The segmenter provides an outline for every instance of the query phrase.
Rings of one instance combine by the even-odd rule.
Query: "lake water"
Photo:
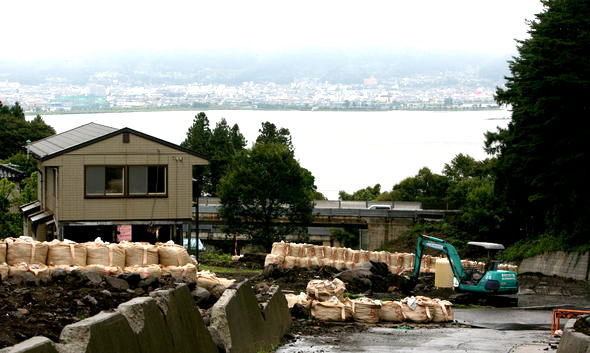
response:
[[[347,112],[214,110],[206,112],[212,128],[224,117],[230,125],[237,123],[250,146],[256,138],[262,122],[269,121],[280,127],[288,128],[292,135],[296,157],[302,166],[310,170],[315,177],[317,189],[330,199],[337,199],[339,190],[350,192],[380,183],[383,191],[391,190],[393,185],[408,177],[416,175],[420,168],[429,167],[434,173],[440,173],[445,165],[460,153],[467,154],[477,159],[487,158],[483,148],[485,131],[495,131],[497,127],[506,127],[509,121],[510,113],[504,110],[484,111],[437,112],[425,111]],[[166,112],[151,112],[47,115],[42,118],[59,133],[92,122],[118,128],[128,127],[179,145],[184,139],[194,117],[200,111],[170,111]]]

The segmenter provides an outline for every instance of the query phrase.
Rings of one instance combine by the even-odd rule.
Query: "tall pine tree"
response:
[[[512,117],[508,127],[493,133],[488,133],[486,144],[489,153],[498,153],[498,161],[495,167],[497,177],[495,191],[507,204],[510,210],[505,236],[514,240],[525,237],[535,237],[543,234],[561,237],[568,246],[587,242],[590,231],[590,173],[587,167],[590,163],[590,152],[588,145],[590,134],[590,25],[590,2],[586,0],[543,0],[544,9],[530,24],[530,38],[519,42],[518,50],[519,55],[509,62],[511,76],[506,78],[506,88],[498,88],[496,98],[497,102],[512,108]]]

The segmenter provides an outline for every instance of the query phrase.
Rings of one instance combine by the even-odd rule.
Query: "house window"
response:
[[[124,194],[124,167],[120,166],[94,166],[86,168],[86,196],[119,196]]]
[[[166,194],[166,184],[167,170],[166,166],[129,166],[129,195],[136,195]]]

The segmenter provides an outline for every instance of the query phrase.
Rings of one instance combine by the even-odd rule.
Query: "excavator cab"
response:
[[[465,269],[467,276],[466,280],[474,283],[478,283],[484,276],[488,271],[498,271],[498,266],[501,262],[501,259],[497,259],[497,255],[500,250],[504,250],[505,248],[502,244],[486,242],[479,242],[471,241],[467,243],[470,246],[477,247],[487,252],[487,259],[485,265],[483,269],[476,266],[467,266]]]

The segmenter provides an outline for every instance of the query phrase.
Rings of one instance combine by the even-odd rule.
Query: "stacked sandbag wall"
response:
[[[367,262],[371,260],[384,263],[388,265],[390,272],[397,274],[404,272],[414,271],[414,259],[415,255],[411,253],[393,253],[382,251],[353,250],[348,248],[332,247],[301,243],[274,242],[271,253],[266,256],[265,262],[265,266],[275,264],[283,268],[289,269],[296,268],[309,268],[325,266],[333,267],[339,270],[353,269],[360,264]],[[420,273],[434,273],[437,259],[444,258],[441,256],[437,257],[428,255],[423,255],[420,268]],[[485,263],[466,260],[462,260],[462,263],[465,268],[472,267],[476,268],[483,272],[485,268]],[[498,269],[505,270],[517,271],[517,265],[500,264]]]
[[[28,237],[7,238],[0,241],[0,280],[24,272],[32,272],[38,277],[45,275],[49,277],[54,269],[63,269],[69,271],[78,269],[94,271],[102,275],[116,275],[126,272],[139,273],[142,279],[152,275],[159,277],[168,275],[179,279],[186,277],[197,278],[197,266],[184,247],[171,243],[158,243],[154,244],[134,242],[123,242],[116,244],[105,243],[99,240],[86,243],[78,243],[67,240],[63,241],[40,242]]]
[[[339,279],[334,280],[313,280],[308,283],[305,293],[285,295],[289,309],[299,305],[308,310],[313,318],[320,321],[353,321],[366,323],[389,322],[401,322],[406,321],[420,323],[434,322],[439,323],[453,321],[454,317],[451,302],[436,298],[432,299],[427,297],[407,297],[399,301],[384,301],[367,298],[350,299],[344,297],[345,285]]]

